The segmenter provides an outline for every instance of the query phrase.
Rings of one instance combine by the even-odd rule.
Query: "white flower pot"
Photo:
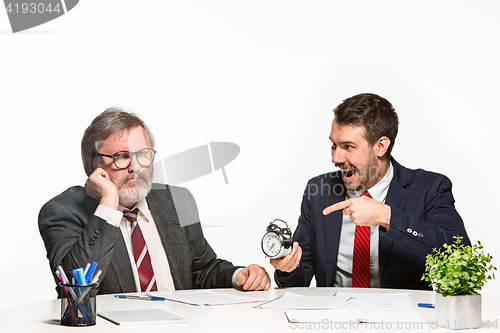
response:
[[[438,326],[451,329],[463,329],[478,328],[482,326],[481,307],[481,295],[465,295],[447,296],[445,297],[438,293],[435,293],[435,319]]]

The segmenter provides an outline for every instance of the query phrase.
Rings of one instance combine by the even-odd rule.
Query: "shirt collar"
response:
[[[130,210],[120,204],[119,206],[119,210],[123,212],[126,212],[134,210],[136,208],[138,208],[145,221],[148,222],[153,219],[152,218],[151,213],[148,206],[147,202],[145,198],[144,198],[137,202]]]
[[[371,188],[368,191],[372,197],[374,199],[380,202],[384,202],[389,187],[393,177],[393,167],[391,162],[390,166],[388,171],[384,178]]]
[[[371,197],[376,200],[380,202],[384,202],[386,195],[394,174],[392,162],[391,161],[389,169],[385,176],[375,185],[371,187],[368,191]],[[363,192],[347,191],[349,198],[359,197]]]

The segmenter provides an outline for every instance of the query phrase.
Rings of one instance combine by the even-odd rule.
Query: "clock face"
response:
[[[262,240],[262,248],[264,252],[267,256],[272,258],[273,257],[277,256],[280,252],[282,248],[282,241],[281,237],[277,234],[273,232],[269,232],[264,235],[264,236]]]

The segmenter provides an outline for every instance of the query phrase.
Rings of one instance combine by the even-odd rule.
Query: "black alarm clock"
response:
[[[263,251],[266,256],[272,259],[276,259],[281,258],[291,253],[293,244],[291,231],[286,222],[279,219],[275,219],[267,228],[266,232],[262,239],[261,245]],[[280,228],[275,222],[280,222],[284,223],[286,227]]]

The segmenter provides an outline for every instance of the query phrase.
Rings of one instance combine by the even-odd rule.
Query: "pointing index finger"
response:
[[[338,210],[346,208],[350,206],[350,200],[352,199],[347,199],[349,200],[342,201],[328,207],[323,210],[323,214],[326,215],[328,215],[333,212]]]

